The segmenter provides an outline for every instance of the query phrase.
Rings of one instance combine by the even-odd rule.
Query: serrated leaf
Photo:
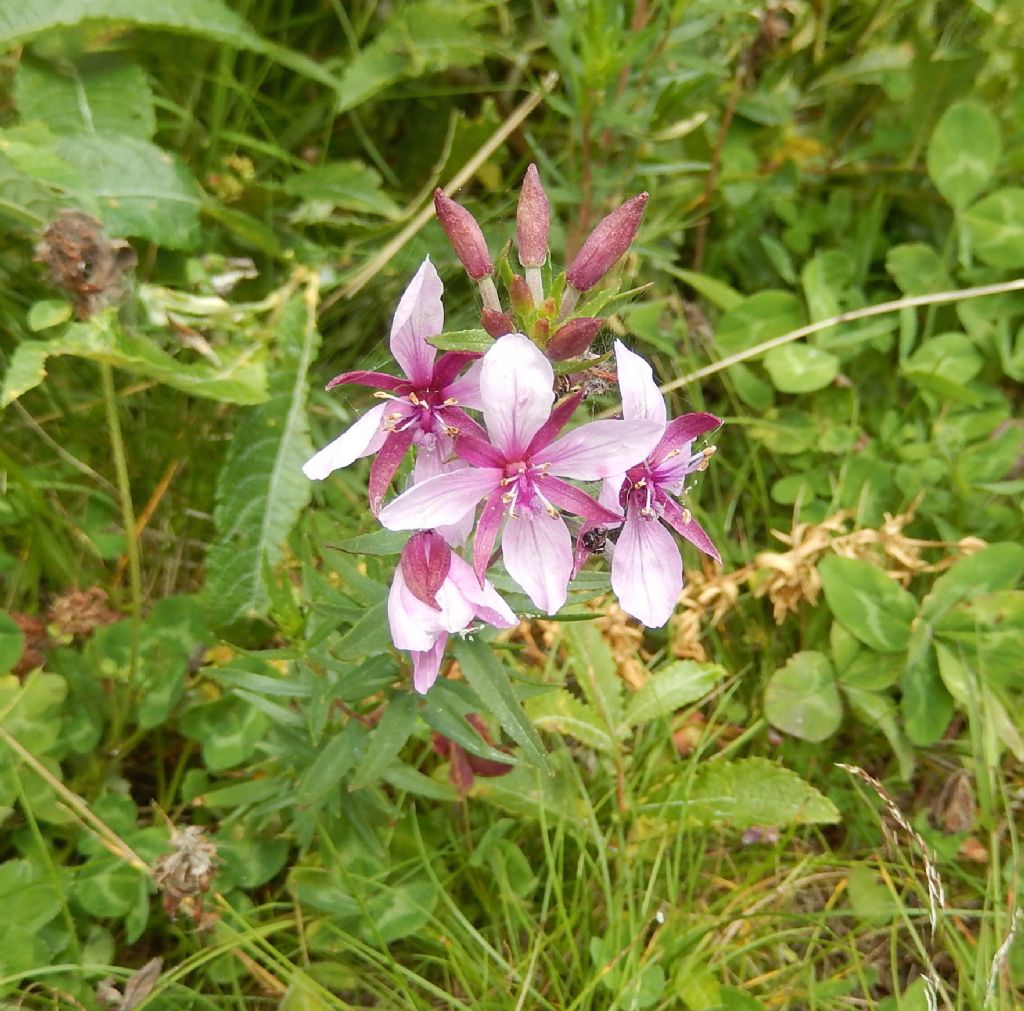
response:
[[[725,675],[724,669],[716,664],[699,663],[692,660],[679,660],[653,674],[648,682],[630,699],[625,711],[624,722],[627,727],[633,727],[673,713],[680,708],[695,702],[710,692]]]
[[[958,211],[966,206],[992,181],[1001,155],[1002,147],[999,121],[988,107],[976,101],[967,100],[955,103],[946,110],[936,126],[928,145],[926,158],[929,177],[945,200]]]
[[[542,694],[528,700],[525,706],[527,714],[538,729],[570,736],[587,746],[606,753],[613,750],[614,742],[602,720],[584,703],[563,690]]]
[[[416,696],[408,693],[395,696],[388,702],[377,726],[372,730],[364,755],[349,784],[349,790],[354,790],[375,784],[397,757],[411,735],[416,723],[418,700]]]
[[[907,648],[911,625],[916,613],[915,598],[875,566],[863,560],[830,555],[823,559],[818,566],[827,602],[835,618],[853,635],[866,645],[881,652],[899,652]]]
[[[180,363],[144,335],[122,331],[113,313],[105,313],[86,322],[73,324],[50,340],[26,340],[19,343],[11,357],[0,398],[0,407],[5,407],[41,383],[46,376],[46,363],[49,358],[69,355],[107,363],[196,396],[224,402],[247,405],[256,404],[266,399],[266,372],[262,361],[253,361],[250,353],[222,351],[222,365],[213,366],[205,362]]]
[[[84,55],[75,62],[57,65],[24,59],[19,62],[15,78],[15,101],[22,120],[42,120],[55,134],[125,135],[147,140],[152,137],[156,126],[152,92],[145,72],[136,64],[115,53],[93,53]]]
[[[243,618],[264,615],[270,599],[263,581],[264,567],[274,567],[282,556],[284,542],[311,496],[311,487],[300,468],[312,452],[306,413],[308,372],[321,341],[312,309],[302,295],[295,295],[283,309],[277,329],[283,359],[272,375],[269,400],[249,414],[237,431],[219,478],[214,520],[218,536],[208,555],[206,596],[215,620],[225,624]]]
[[[521,745],[532,763],[545,769],[547,765],[541,741],[515,693],[506,667],[497,657],[489,644],[479,639],[456,639],[454,652],[463,674],[486,708],[501,724],[506,733]]]
[[[974,204],[962,213],[962,221],[970,236],[972,248],[979,259],[990,266],[1014,269],[1024,267],[1024,187],[1007,187],[998,190]]]
[[[842,720],[842,704],[831,663],[824,654],[814,651],[803,651],[795,654],[771,676],[765,690],[764,703],[765,715],[774,726],[786,733],[806,741],[817,742],[827,739],[837,730]]]
[[[665,815],[675,810],[686,823],[703,825],[724,823],[739,828],[758,825],[831,824],[840,821],[839,812],[832,802],[794,772],[762,758],[748,758],[730,762],[718,760],[702,764],[687,788],[685,798],[671,798],[659,807]]]
[[[794,394],[811,392],[828,386],[839,373],[839,359],[829,352],[805,344],[791,343],[771,350],[765,355],[764,364],[776,388],[781,392]]]

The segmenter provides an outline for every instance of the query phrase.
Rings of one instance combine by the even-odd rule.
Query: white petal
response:
[[[673,612],[683,586],[682,560],[675,539],[659,520],[639,516],[636,509],[631,508],[614,548],[611,572],[611,584],[623,609],[649,627],[659,627],[665,624]]]
[[[485,423],[493,445],[509,459],[514,459],[525,450],[533,436],[549,417],[554,400],[552,367],[545,357],[529,339],[520,334],[509,334],[499,338],[484,356],[480,377],[480,387]]]
[[[442,525],[456,523],[472,512],[478,502],[498,485],[502,477],[501,470],[466,468],[454,472],[441,474],[413,487],[398,497],[381,511],[379,518],[382,525],[389,530],[406,530],[435,528]]]
[[[346,467],[356,460],[376,452],[387,436],[381,429],[382,416],[388,408],[388,404],[379,404],[368,411],[336,439],[319,451],[303,465],[302,470],[306,477],[312,480],[323,480],[336,470]]]
[[[552,474],[579,480],[597,480],[622,473],[643,460],[657,444],[664,428],[655,422],[640,419],[633,421],[607,420],[590,422],[573,430],[537,453],[534,460],[538,463],[550,463]]]
[[[443,630],[439,612],[414,596],[409,590],[399,564],[395,574],[388,596],[388,615],[392,641],[398,649],[422,651],[430,650]]]
[[[667,422],[667,411],[664,399],[655,382],[650,365],[638,355],[628,350],[620,341],[616,340],[615,345],[617,376],[624,419],[629,420],[645,419],[658,422],[663,428]]]
[[[392,353],[410,380],[418,384],[424,384],[430,379],[437,351],[425,339],[443,332],[444,319],[442,303],[443,285],[428,257],[423,263],[403,294],[396,310],[391,331],[390,345]]]

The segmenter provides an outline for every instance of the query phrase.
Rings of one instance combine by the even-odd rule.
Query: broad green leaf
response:
[[[948,107],[936,126],[929,143],[926,156],[929,177],[945,200],[956,210],[963,210],[992,180],[1001,155],[1002,146],[999,122],[986,105],[966,99]]]
[[[382,776],[385,771],[396,759],[411,735],[416,723],[418,702],[417,696],[407,693],[395,696],[388,701],[378,725],[371,731],[369,741],[362,759],[349,784],[349,790],[354,790],[375,784]]]
[[[154,0],[5,0],[0,6],[0,51],[20,46],[49,31],[96,23],[123,23],[201,37],[231,48],[246,49],[266,54],[277,62],[337,91],[340,82],[316,60],[264,39],[250,27],[243,17],[219,0],[176,0],[172,3],[159,3]]]
[[[423,877],[393,886],[377,886],[369,903],[370,923],[365,924],[363,932],[368,938],[378,939],[387,944],[420,931],[430,920],[439,897],[438,887],[431,879]]]
[[[0,612],[0,674],[5,674],[13,668],[20,660],[24,646],[24,635],[15,621],[4,612]]]
[[[72,318],[73,308],[69,301],[58,299],[39,300],[31,305],[27,314],[26,321],[29,329],[35,333],[66,323]]]
[[[802,343],[791,343],[771,350],[765,355],[764,364],[776,388],[781,392],[794,394],[811,392],[828,386],[837,376],[839,369],[839,359],[829,352]]]
[[[710,692],[725,675],[724,669],[714,664],[699,663],[692,660],[680,660],[671,663],[653,674],[646,684],[629,700],[624,717],[624,726],[631,727],[640,725],[661,717],[669,716],[681,707],[694,703]]]
[[[217,503],[214,515],[217,538],[207,556],[206,596],[214,621],[225,625],[242,618],[264,615],[270,600],[263,580],[265,567],[272,569],[281,558],[285,540],[311,496],[311,485],[301,474],[302,465],[312,452],[306,410],[309,369],[320,343],[315,317],[303,296],[297,294],[285,307],[276,328],[283,360],[273,370],[268,401],[250,413],[239,426],[218,480]]]
[[[817,254],[801,269],[801,281],[811,321],[818,321],[837,316],[841,310],[840,293],[849,287],[855,268],[850,256],[844,250],[832,249]],[[834,327],[819,333],[816,340],[825,341],[836,332]]]
[[[865,561],[831,555],[822,560],[818,566],[827,602],[835,618],[851,633],[866,645],[881,652],[899,652],[906,649],[910,634],[910,626],[916,614],[916,600],[879,569]]]
[[[746,350],[772,338],[778,337],[805,324],[806,320],[803,306],[799,298],[791,292],[766,290],[746,298],[741,304],[727,311],[719,321],[716,334],[716,342],[722,354],[727,355]]]
[[[286,193],[304,200],[320,201],[340,209],[392,219],[399,218],[401,211],[397,204],[381,190],[382,181],[379,172],[359,161],[350,160],[320,165],[288,178],[283,187]]]
[[[659,807],[666,816],[675,811],[686,823],[702,825],[722,823],[741,828],[757,825],[831,824],[840,821],[839,812],[832,802],[794,772],[763,758],[747,758],[734,761],[717,760],[703,763],[691,781],[686,783],[686,796],[672,797]]]
[[[1024,573],[1024,547],[1017,543],[1008,542],[990,545],[975,553],[960,559],[945,573],[937,579],[922,603],[921,613],[924,620],[934,623],[939,621],[953,607],[963,601],[967,601],[996,590],[1014,588]]]
[[[1008,187],[996,191],[973,205],[963,212],[962,220],[971,238],[971,245],[978,258],[990,266],[1012,269],[1024,268],[1024,188]]]
[[[927,746],[940,740],[953,714],[953,701],[939,675],[927,624],[921,622],[915,628],[909,644],[907,665],[900,680],[900,709],[908,738],[914,745]]]
[[[953,289],[953,282],[945,265],[934,248],[924,243],[908,243],[893,247],[887,252],[885,262],[887,271],[893,277],[903,294],[911,296],[927,294]]]
[[[387,556],[400,554],[410,535],[408,531],[392,531],[381,529],[368,534],[360,535],[333,543],[333,547],[351,554],[360,555],[378,555]]]
[[[490,644],[478,639],[460,638],[455,641],[454,652],[464,676],[489,712],[499,721],[506,733],[521,745],[532,763],[545,769],[547,764],[539,736],[523,710],[522,706],[514,691],[507,668],[496,656]]]
[[[566,624],[563,633],[564,641],[569,650],[576,679],[592,711],[604,724],[610,739],[618,735],[623,721],[623,684],[618,672],[618,668],[608,643],[594,623],[590,622]]]
[[[111,856],[103,856],[95,859],[81,869],[76,875],[73,894],[78,903],[91,915],[103,918],[123,917],[130,912],[142,896],[148,892],[146,876],[119,859]]]
[[[857,718],[880,729],[888,741],[899,764],[901,778],[908,783],[912,778],[915,766],[914,752],[901,728],[897,706],[890,696],[881,692],[868,690],[843,683],[842,688],[851,709]]]
[[[46,361],[51,357],[68,355],[107,363],[198,397],[236,404],[256,404],[266,399],[266,372],[262,361],[254,361],[251,352],[221,350],[222,365],[214,366],[206,362],[180,363],[143,334],[122,331],[113,313],[105,313],[86,322],[73,324],[50,340],[26,340],[17,345],[11,357],[0,398],[0,407],[5,407],[42,382],[46,376]]]
[[[495,342],[483,328],[459,331],[452,331],[429,337],[427,342],[433,346],[443,351],[467,351],[485,353]]]
[[[204,760],[208,768],[214,771],[238,766],[252,756],[268,729],[269,721],[264,714],[245,701],[235,696],[228,696],[191,708],[182,716],[181,729],[185,735],[201,744]]]
[[[983,359],[972,341],[965,335],[958,333],[943,333],[930,338],[902,363],[901,369],[908,378],[927,389],[936,380],[943,380],[955,387],[960,387],[974,379],[983,367]]]
[[[152,92],[145,71],[118,53],[93,53],[84,55],[76,61],[55,65],[24,59],[19,62],[15,78],[15,101],[22,120],[41,120],[56,134],[124,135],[146,140],[152,138],[156,125]]]
[[[842,721],[842,704],[831,663],[824,654],[814,651],[802,651],[792,656],[783,667],[776,670],[769,680],[765,690],[764,703],[765,715],[774,726],[786,733],[804,740],[814,742],[822,741],[833,735]]]
[[[0,906],[5,914],[0,925],[0,947],[3,947],[4,928],[12,923],[31,931],[38,930],[57,916],[62,908],[62,897],[60,884],[46,872],[26,859],[13,859],[0,864]]]
[[[554,732],[573,737],[585,745],[599,751],[610,752],[614,749],[614,742],[608,731],[607,724],[586,704],[562,689],[529,699],[525,706],[527,714],[535,726],[542,731]]]
[[[858,864],[851,868],[848,879],[848,891],[851,907],[855,917],[864,925],[870,927],[877,927],[889,922],[903,913],[903,908],[896,895],[879,881],[874,871],[868,865]]]

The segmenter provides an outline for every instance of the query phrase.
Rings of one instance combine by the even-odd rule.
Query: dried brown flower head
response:
[[[136,255],[130,244],[123,240],[106,238],[99,221],[78,210],[65,209],[47,226],[36,248],[36,259],[48,267],[50,283],[72,295],[77,318],[86,319],[124,295],[123,278],[136,264]]]
[[[83,590],[71,590],[53,599],[48,612],[48,623],[57,635],[81,638],[90,635],[96,628],[112,624],[121,619],[122,615],[109,607],[109,599],[106,591],[97,585]]]
[[[215,873],[218,860],[216,845],[206,837],[202,826],[193,825],[173,830],[170,841],[173,852],[157,859],[153,866],[153,880],[163,895],[163,908],[170,917],[175,918],[180,907],[185,904],[198,922],[202,911],[202,897],[209,889],[211,880]]]

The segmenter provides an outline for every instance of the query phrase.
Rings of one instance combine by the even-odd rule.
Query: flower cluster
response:
[[[494,280],[496,270],[480,227],[470,213],[439,190],[434,196],[438,219],[482,299],[481,326],[494,339],[485,352],[437,351],[432,342],[443,344],[442,282],[429,259],[424,261],[398,304],[391,331],[390,350],[405,376],[365,371],[341,373],[327,385],[358,384],[374,387],[381,401],[303,466],[307,478],[320,479],[362,457],[374,455],[369,482],[370,509],[386,529],[415,531],[402,552],[387,604],[394,646],[412,653],[414,688],[425,693],[437,677],[448,637],[480,621],[502,629],[515,625],[517,618],[486,577],[497,561],[539,610],[553,615],[565,604],[571,579],[592,554],[610,558],[612,587],[625,611],[652,627],[667,622],[683,586],[682,562],[674,532],[718,560],[710,537],[677,500],[689,474],[706,467],[712,449],[695,450],[695,441],[721,424],[712,414],[693,413],[671,420],[648,363],[615,341],[615,370],[622,400],[622,419],[590,421],[565,430],[592,385],[587,380],[604,361],[589,350],[604,321],[592,312],[608,298],[585,298],[628,249],[640,225],[648,194],[632,198],[598,224],[565,273],[552,280],[548,252],[550,206],[535,167],[530,166],[520,195],[516,234],[521,277],[502,260],[497,271],[509,298],[503,309]],[[408,451],[416,453],[409,488],[385,505],[383,497]],[[459,552],[473,538],[465,559]]]

